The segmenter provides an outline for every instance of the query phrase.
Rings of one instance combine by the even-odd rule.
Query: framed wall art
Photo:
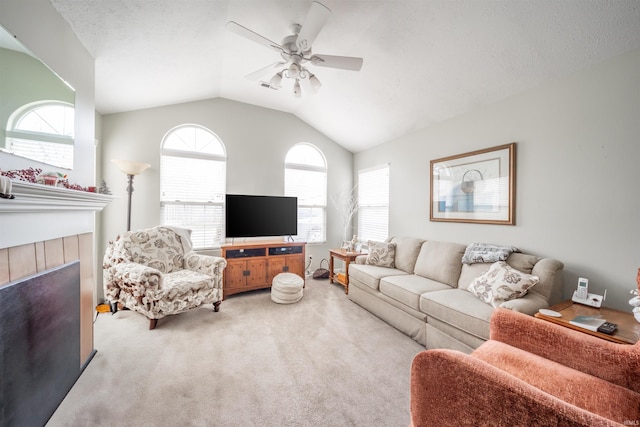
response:
[[[430,199],[430,221],[436,221],[515,225],[515,174],[516,142],[439,159],[431,160]]]

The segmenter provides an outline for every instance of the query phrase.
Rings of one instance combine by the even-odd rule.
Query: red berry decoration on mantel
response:
[[[14,180],[16,180],[34,183],[38,183],[38,179],[42,173],[42,169],[38,168],[30,168],[17,170],[4,171],[0,170],[0,176],[4,176]],[[67,178],[67,175],[56,173],[57,181],[57,185],[68,189],[89,192],[89,189],[76,184],[70,184]]]

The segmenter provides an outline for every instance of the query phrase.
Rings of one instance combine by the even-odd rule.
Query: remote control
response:
[[[609,334],[613,334],[613,333],[617,327],[617,324],[608,322],[604,322],[600,327],[598,327],[597,331],[602,333]]]

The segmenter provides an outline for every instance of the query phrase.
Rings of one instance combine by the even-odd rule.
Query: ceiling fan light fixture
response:
[[[288,69],[288,77],[292,78],[297,79],[300,73],[300,69],[299,65],[295,62],[292,62]]]
[[[296,80],[293,87],[294,96],[298,98],[301,97],[301,87],[300,83],[298,79],[296,79]]]
[[[271,79],[270,78],[269,85],[276,88],[280,87],[282,79],[282,72],[278,72],[280,73],[276,73]]]
[[[320,81],[314,74],[310,74],[309,78],[309,82],[314,92],[317,92],[320,88],[322,85]]]
[[[276,90],[280,88],[283,78],[294,80],[293,92],[296,98],[302,96],[300,80],[308,80],[310,91],[315,94],[322,85],[319,79],[303,66],[308,63],[321,67],[355,71],[360,71],[363,63],[363,58],[320,54],[312,54],[312,45],[331,14],[331,10],[316,0],[312,4],[302,25],[296,23],[291,26],[291,34],[283,38],[280,44],[276,43],[252,30],[233,21],[227,23],[226,28],[250,41],[260,44],[279,53],[283,60],[251,73],[246,77],[254,80],[266,75],[272,70],[279,69],[280,71],[267,82],[260,81],[260,86]]]

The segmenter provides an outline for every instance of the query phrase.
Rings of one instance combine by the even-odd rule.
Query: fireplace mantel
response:
[[[0,199],[0,249],[41,241],[73,235],[94,232],[95,218],[94,212],[99,212],[114,198],[113,196],[25,182],[19,181],[12,181],[12,193],[15,199]]]

